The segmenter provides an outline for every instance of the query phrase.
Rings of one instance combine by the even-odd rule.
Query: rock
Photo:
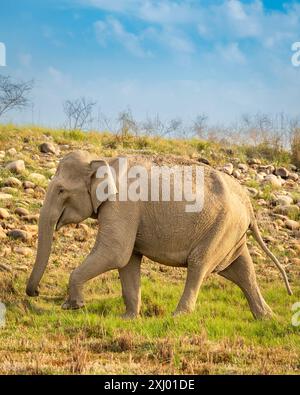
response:
[[[23,216],[23,219],[28,222],[31,223],[37,223],[39,219],[39,215],[37,214],[33,214],[35,215],[27,215]]]
[[[20,255],[27,256],[31,255],[32,254],[32,250],[30,248],[24,247],[16,247],[14,250],[14,252]]]
[[[24,191],[24,193],[30,195],[34,195],[35,192],[34,189],[30,188],[26,188]]]
[[[1,192],[9,194],[13,194],[18,193],[18,189],[11,187],[3,187],[2,189],[1,187]]]
[[[281,188],[282,184],[282,180],[274,175],[273,174],[269,174],[271,175],[268,175],[264,178],[263,183],[267,184],[273,187],[274,188]]]
[[[298,230],[300,227],[300,226],[299,222],[293,220],[287,219],[289,220],[286,220],[285,224],[286,228],[290,229],[291,230]]]
[[[10,171],[15,173],[17,174],[21,174],[25,169],[25,164],[23,160],[17,160],[13,162],[12,162],[7,165],[6,164],[6,169],[10,170]]]
[[[32,180],[34,182],[45,182],[47,180],[45,176],[41,174],[37,173],[31,173],[28,178]]]
[[[278,195],[276,198],[276,202],[278,205],[285,206],[291,205],[293,202],[293,198],[287,195]]]
[[[39,186],[38,185],[35,189],[35,193],[41,194],[45,194],[46,193],[45,189]]]
[[[266,175],[262,173],[258,173],[257,175],[256,173],[255,179],[256,181],[261,182],[264,180]]]
[[[248,170],[248,166],[246,164],[240,163],[238,165],[238,169],[242,171],[244,173],[246,173]]]
[[[5,151],[0,151],[0,160],[3,159],[4,159],[5,155]]]
[[[290,166],[289,166],[291,171],[294,172],[298,171],[297,170],[297,166],[293,165],[295,164],[290,164]]]
[[[259,165],[261,164],[261,160],[256,158],[257,159],[253,158],[251,159],[250,159],[246,162],[250,165]]]
[[[14,148],[10,148],[12,149],[7,150],[7,154],[11,156],[15,156],[17,153],[16,149]]]
[[[70,149],[70,145],[65,144],[61,144],[63,145],[60,145],[60,149],[63,150],[69,150]]]
[[[209,159],[208,161],[206,158],[198,158],[198,160],[197,158],[198,162],[203,163],[209,165],[210,165]]]
[[[3,185],[9,187],[20,187],[22,184],[22,182],[18,179],[14,177],[10,177],[4,181]]]
[[[30,181],[24,181],[23,184],[23,188],[26,189],[30,188],[34,189],[36,185],[32,182]]]
[[[7,233],[8,236],[14,239],[23,241],[27,241],[31,239],[31,235],[27,232],[23,230],[17,229],[13,229]]]
[[[54,144],[47,142],[43,143],[42,143],[39,148],[42,153],[49,153],[53,154],[58,155],[60,152],[59,148],[54,145]]]
[[[281,215],[289,216],[295,214],[297,214],[300,210],[300,208],[296,205],[281,205],[283,206],[278,206],[273,209],[274,213],[283,214]]]
[[[22,217],[24,216],[28,216],[30,214],[28,210],[24,208],[20,207],[18,207],[17,209],[16,207],[15,213],[20,216]]]
[[[13,198],[13,196],[9,194],[0,192],[0,201],[4,201],[9,200]]]
[[[258,172],[262,172],[266,174],[267,176],[267,174],[271,174],[275,171],[275,167],[272,165],[262,165],[258,166],[257,170]]]
[[[245,188],[247,189],[249,195],[254,198],[254,197],[258,196],[258,192],[259,193],[257,189],[250,187]]]
[[[275,175],[280,176],[282,178],[287,179],[289,175],[289,171],[284,167],[280,167],[275,169]]]
[[[297,181],[299,180],[299,175],[296,173],[289,173],[288,179],[296,182]]]
[[[12,270],[10,267],[2,263],[0,263],[0,271],[7,272],[11,272]]]
[[[10,213],[8,212],[9,211],[3,208],[0,208],[0,219],[8,219],[10,217]]]
[[[229,164],[225,164],[222,168],[222,171],[227,174],[230,175],[232,175],[233,171],[233,164],[231,163],[227,163]]]
[[[235,178],[240,179],[241,177],[241,172],[239,170],[235,169],[236,170],[233,170],[232,174]]]

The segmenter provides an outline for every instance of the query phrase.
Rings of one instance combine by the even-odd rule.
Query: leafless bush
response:
[[[292,156],[292,160],[293,164],[300,168],[300,127],[299,129],[295,129],[294,132],[292,139],[291,146]]]
[[[63,105],[64,112],[67,118],[67,127],[72,130],[85,129],[88,125],[92,123],[93,121],[92,113],[96,102],[90,101],[83,97],[82,98],[73,100],[66,100]]]
[[[29,95],[33,87],[33,81],[22,82],[15,82],[8,76],[0,76],[0,117],[3,116],[7,112],[14,109],[21,109],[27,106],[30,102]]]

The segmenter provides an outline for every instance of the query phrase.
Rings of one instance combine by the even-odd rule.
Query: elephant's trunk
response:
[[[34,266],[27,284],[26,292],[28,296],[38,296],[38,286],[46,268],[49,259],[53,237],[54,229],[56,223],[59,218],[51,218],[47,206],[43,206],[40,214],[38,236],[38,246],[36,258]]]

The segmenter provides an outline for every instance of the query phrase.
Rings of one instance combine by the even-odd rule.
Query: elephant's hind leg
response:
[[[140,310],[141,302],[141,291],[140,282],[141,272],[140,274],[142,256],[138,254],[133,254],[130,259],[128,264],[124,267],[119,270],[119,274],[121,282],[122,288],[122,294],[126,308],[126,313],[122,316],[125,318],[133,318],[138,316]]]
[[[230,280],[241,288],[246,297],[250,307],[252,313],[255,318],[260,319],[265,317],[272,316],[272,311],[265,301],[261,293],[257,283],[256,276],[252,259],[249,253],[247,246],[245,245],[240,256],[228,267],[224,270],[218,273],[222,276]]]

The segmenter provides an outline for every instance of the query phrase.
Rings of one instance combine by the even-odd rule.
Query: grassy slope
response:
[[[27,244],[34,252],[26,257],[13,253],[0,259],[15,269],[12,274],[0,273],[0,300],[7,305],[7,326],[0,330],[0,373],[197,373],[296,373],[300,371],[300,329],[291,325],[291,305],[300,299],[299,268],[290,268],[290,274],[295,295],[288,298],[279,276],[267,259],[259,258],[255,260],[263,294],[277,315],[276,319],[262,322],[254,321],[243,296],[238,288],[217,276],[212,276],[202,287],[195,312],[189,315],[173,318],[171,314],[175,307],[183,288],[186,271],[157,265],[145,259],[143,263],[142,297],[143,301],[142,317],[133,321],[125,321],[118,317],[124,311],[117,272],[110,272],[90,282],[86,287],[86,308],[80,311],[61,311],[60,306],[64,299],[69,272],[79,264],[92,246],[96,229],[96,223],[89,220],[90,236],[84,241],[78,241],[81,230],[71,226],[62,229],[56,237],[50,263],[42,282],[41,296],[36,299],[29,299],[24,294],[25,283],[33,262],[36,237]],[[129,137],[123,142],[108,134],[91,134],[23,128],[19,130],[12,126],[0,127],[0,150],[13,147],[22,152],[29,171],[36,171],[48,175],[45,164],[32,155],[39,154],[38,146],[44,139],[41,134],[51,134],[56,142],[70,145],[70,150],[80,147],[108,156],[136,149],[193,156],[203,155],[218,164],[229,160],[219,146],[197,141],[174,141],[144,138],[134,139]],[[38,213],[40,201],[26,197],[19,191],[7,208],[11,211],[25,202],[31,213]],[[281,246],[272,245],[272,250],[282,259],[289,253]],[[5,240],[0,247],[17,246],[15,241]],[[245,160],[245,150],[236,148],[236,154]],[[7,172],[0,170],[0,179],[9,176]],[[23,221],[14,219],[20,227]],[[288,160],[285,155],[278,160]],[[268,234],[268,226],[263,231]],[[24,144],[24,138],[30,140]],[[31,149],[25,150],[24,145]]]

